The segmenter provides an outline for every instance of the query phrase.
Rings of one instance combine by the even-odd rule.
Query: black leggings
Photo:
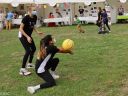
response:
[[[32,43],[29,43],[25,37],[21,37],[20,40],[25,50],[25,54],[23,58],[22,67],[23,68],[27,67],[26,66],[26,63],[28,59],[29,58],[29,63],[32,63],[33,57],[36,50],[36,47],[32,37],[31,36],[32,40]],[[29,56],[30,56],[31,57],[29,57]]]
[[[108,21],[107,21],[103,23],[105,24],[103,25],[106,25],[110,32],[110,30],[111,30],[108,24]]]
[[[54,59],[50,60],[46,66],[46,69],[52,69],[50,70],[55,71],[56,67],[58,66],[59,60],[58,58],[52,58]]]
[[[38,76],[42,78],[45,82],[45,83],[40,84],[40,89],[47,88],[51,87],[56,85],[56,83],[54,79],[48,70],[44,71],[46,72],[41,73],[37,73]]]
[[[45,67],[47,67],[45,71],[46,72],[41,73],[37,73],[37,75],[43,79],[44,81],[45,79],[45,83],[41,84],[40,87],[41,89],[51,87],[56,85],[56,83],[54,79],[51,74],[50,74],[48,69],[52,68],[51,69],[52,71],[56,71],[55,70],[59,62],[59,59],[57,58],[55,58],[50,61],[52,62],[49,62],[48,66]]]

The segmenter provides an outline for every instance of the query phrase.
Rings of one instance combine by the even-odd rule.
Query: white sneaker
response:
[[[19,74],[22,75],[26,76],[31,74],[31,72],[30,72],[24,68],[21,68]]]
[[[34,68],[35,67],[34,64],[30,63],[28,63],[27,66],[27,68]]]
[[[50,73],[54,79],[59,79],[59,75],[55,74],[55,72],[54,71],[50,71]]]
[[[111,32],[111,30],[108,31]]]
[[[31,86],[27,88],[27,91],[32,94],[36,93],[35,92],[35,90],[33,86]]]

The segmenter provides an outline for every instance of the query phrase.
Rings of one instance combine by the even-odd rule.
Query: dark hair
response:
[[[41,39],[40,44],[40,49],[38,53],[38,59],[43,59],[46,55],[46,47],[49,46],[49,42],[52,41],[52,35],[46,35],[45,37]]]
[[[106,9],[104,9],[102,10],[106,12]]]
[[[101,7],[98,7],[99,11],[101,12],[102,11]]]
[[[51,12],[48,14],[52,15],[54,13]]]
[[[45,47],[46,46],[50,45],[49,44],[49,41],[52,41],[52,35],[46,35],[43,39]]]

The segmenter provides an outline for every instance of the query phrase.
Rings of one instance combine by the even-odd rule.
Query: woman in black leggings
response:
[[[25,54],[23,58],[22,67],[20,70],[19,74],[22,75],[26,75],[24,76],[29,75],[32,73],[30,72],[26,69],[26,67],[28,68],[32,67],[32,63],[31,65],[33,58],[34,54],[36,50],[36,47],[33,39],[31,35],[32,35],[33,30],[34,30],[39,34],[43,34],[39,32],[35,29],[34,25],[35,26],[37,20],[37,16],[32,14],[32,10],[30,7],[28,10],[28,15],[25,16],[22,20],[22,22],[20,26],[19,33],[19,38],[25,50]],[[28,65],[26,66],[27,61],[28,61]],[[29,62],[28,60],[29,57]]]
[[[59,52],[60,53],[68,53],[72,54],[72,51],[68,50],[64,50],[63,48],[57,48],[54,44],[54,40],[52,36],[50,35],[48,35],[44,37],[40,42],[40,50],[39,50],[37,59],[35,68],[36,72],[37,75],[42,78],[45,82],[45,83],[40,84],[36,86],[32,86],[28,87],[27,91],[31,93],[31,94],[35,93],[37,89],[41,89],[51,87],[56,85],[55,79],[58,79],[59,77],[59,76],[55,74],[55,71],[57,66],[59,62],[59,59],[58,58],[54,58],[54,55]]]

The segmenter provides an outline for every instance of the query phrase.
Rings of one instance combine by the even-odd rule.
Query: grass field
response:
[[[87,25],[82,28],[86,29],[86,33],[82,34],[78,33],[75,26],[55,27],[54,28],[42,27],[38,29],[46,34],[51,34],[55,36],[57,41],[56,45],[61,46],[63,40],[67,38],[74,40],[75,46],[73,51],[75,55],[63,54],[58,54],[55,56],[60,58],[60,62],[56,72],[60,75],[60,79],[57,80],[57,86],[51,88],[45,89],[40,90],[32,96],[127,96],[128,96],[128,24],[117,24],[111,26],[112,32],[109,34],[101,35],[103,34],[97,34],[97,26],[93,25]],[[19,70],[21,66],[21,62],[24,54],[24,50],[17,36],[18,32],[18,29],[14,29],[10,32],[3,30],[0,34],[0,96],[6,95],[11,96],[31,96],[27,91],[27,86],[34,85],[45,82],[35,74],[34,69],[30,69],[33,75],[25,77],[19,75]],[[35,33],[33,33],[33,37],[35,41],[38,51],[40,37]],[[35,62],[36,54],[34,59],[33,63]]]

